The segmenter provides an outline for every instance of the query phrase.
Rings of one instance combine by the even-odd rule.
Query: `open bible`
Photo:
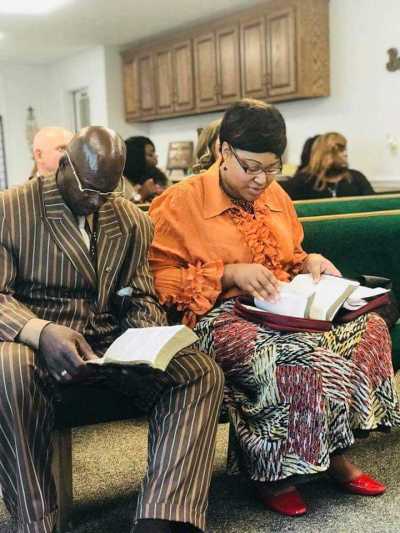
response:
[[[235,314],[247,320],[265,325],[271,329],[290,332],[314,332],[329,331],[332,327],[334,319],[336,323],[347,322],[373,310],[381,307],[389,302],[388,290],[380,287],[372,289],[362,286],[356,281],[324,274],[318,283],[314,282],[310,274],[300,274],[289,283],[282,284],[279,298],[274,302],[263,300],[254,299],[248,296],[241,296],[236,299],[234,306]]]
[[[323,274],[319,282],[315,283],[312,278],[311,274],[299,274],[289,283],[282,284],[279,298],[276,302],[254,299],[255,306],[269,312],[287,316],[320,320],[332,321],[339,310],[342,306],[350,311],[361,309],[367,302],[366,298],[371,298],[386,293],[387,289],[378,287],[373,289],[361,286],[359,282],[346,278]]]
[[[145,364],[157,369],[165,370],[171,360],[178,351],[196,342],[198,338],[194,332],[189,328],[183,325],[177,325],[175,326],[166,326],[142,328],[131,328],[126,331],[113,342],[101,358],[88,362],[89,364],[102,365],[110,364],[119,365],[126,365]]]

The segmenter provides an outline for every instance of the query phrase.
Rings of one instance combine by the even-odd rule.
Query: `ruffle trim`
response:
[[[178,311],[184,311],[182,322],[186,325],[193,328],[196,324],[199,316],[206,314],[213,306],[218,297],[221,293],[222,289],[221,279],[224,271],[224,265],[222,259],[204,264],[198,262],[194,265],[189,264],[187,268],[182,269],[182,287],[178,294],[169,295],[160,303],[165,304],[175,305]]]
[[[252,255],[253,262],[263,265],[273,272],[277,279],[283,281],[287,281],[300,271],[302,267],[303,259],[295,259],[283,269],[277,238],[269,226],[267,218],[268,213],[267,208],[263,205],[257,205],[257,201],[254,205],[255,216],[238,207],[231,208],[227,212],[235,224],[242,235]]]

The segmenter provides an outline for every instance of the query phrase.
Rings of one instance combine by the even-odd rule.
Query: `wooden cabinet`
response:
[[[262,99],[267,97],[266,56],[265,21],[263,15],[258,17],[242,21],[240,28],[241,72],[243,97]]]
[[[271,0],[267,2],[179,34],[159,42],[149,44],[123,53],[123,70],[126,120],[131,121],[138,120],[142,121],[221,110],[242,97],[256,98],[274,102],[329,95],[329,0]]]
[[[194,39],[194,51],[196,80],[196,102],[198,110],[208,109],[217,106],[218,102],[217,97],[217,85],[218,81],[217,74],[216,47],[214,33],[209,33],[199,36]]]
[[[216,31],[217,72],[217,93],[218,103],[226,106],[240,99],[241,95],[240,65],[239,46],[239,34],[238,25],[230,26],[228,25],[221,28]]]
[[[174,111],[179,113],[193,110],[195,106],[194,97],[194,80],[193,65],[192,40],[187,40],[176,44],[173,46],[174,72]]]
[[[195,67],[196,81],[196,102],[198,110],[206,109],[206,111],[228,105],[240,98],[241,94],[239,51],[239,38],[238,25],[227,27],[222,27],[213,32],[209,32],[198,36],[194,40]]]
[[[243,96],[245,97],[274,100],[278,97],[285,96],[296,92],[297,87],[296,64],[296,10],[292,7],[282,10],[269,12],[264,16],[242,21],[240,30],[241,42],[241,63]]]
[[[267,68],[267,96],[272,97],[278,97],[296,92],[297,88],[297,80],[296,67],[297,63],[296,50],[296,14],[294,6],[290,8],[275,12],[266,15],[266,46]]]
[[[135,59],[123,63],[123,83],[124,93],[125,113],[127,120],[134,120],[140,116],[140,106],[139,89],[138,78],[137,61]]]
[[[192,42],[188,40],[161,49],[154,52],[155,62],[155,74],[157,109],[158,116],[184,112],[193,110],[194,106],[193,73]]]
[[[140,117],[142,118],[155,116],[156,112],[155,86],[154,67],[154,57],[152,52],[143,52],[137,55],[139,87],[140,109]]]

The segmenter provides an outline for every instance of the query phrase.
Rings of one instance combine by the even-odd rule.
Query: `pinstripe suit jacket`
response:
[[[130,202],[122,198],[106,202],[99,211],[97,249],[97,268],[93,265],[74,216],[63,200],[54,177],[34,179],[21,186],[0,193],[0,340],[15,340],[21,330],[30,319],[36,317],[68,326],[82,333],[92,346],[105,346],[128,327],[143,327],[165,323],[165,316],[157,301],[148,265],[147,254],[152,235],[151,220]],[[119,297],[116,291],[128,286],[132,288],[132,296]]]

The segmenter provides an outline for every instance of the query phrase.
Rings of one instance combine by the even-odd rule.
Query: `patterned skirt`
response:
[[[349,447],[354,441],[354,431],[382,429],[400,425],[400,405],[394,386],[390,336],[384,321],[374,313],[362,316],[348,324],[335,326],[331,331],[323,333],[280,333],[238,317],[232,312],[233,304],[231,299],[213,310],[198,323],[195,329],[200,338],[199,348],[214,358],[226,373],[225,402],[231,425],[231,434],[228,458],[228,472],[233,473],[243,472],[255,481],[277,481],[293,476],[320,472],[328,469],[331,453]]]

